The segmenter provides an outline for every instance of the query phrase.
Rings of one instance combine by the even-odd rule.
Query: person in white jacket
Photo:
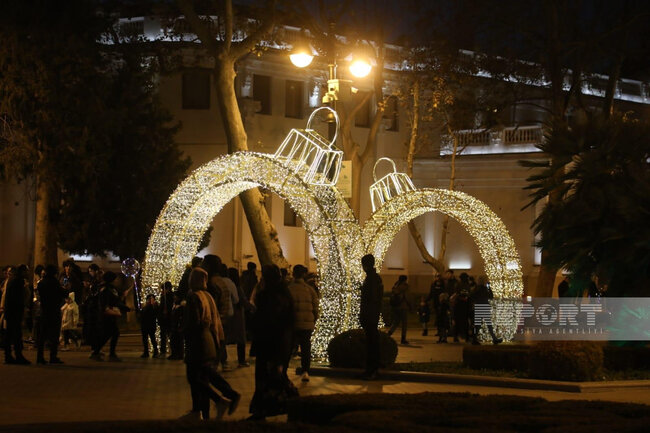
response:
[[[79,309],[78,305],[75,301],[75,296],[74,292],[70,292],[68,297],[66,299],[66,303],[61,307],[62,315],[62,329],[64,344],[64,350],[68,350],[68,345],[71,339],[74,341],[76,348],[80,347],[80,337],[77,331],[77,326],[79,318]]]

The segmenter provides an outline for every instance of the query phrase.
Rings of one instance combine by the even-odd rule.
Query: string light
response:
[[[309,127],[318,109],[312,115],[305,130],[292,130],[274,155],[249,152],[239,152],[218,158],[200,167],[181,183],[166,203],[153,228],[145,256],[142,279],[144,295],[155,294],[159,284],[168,281],[177,286],[186,266],[198,250],[199,243],[214,217],[229,202],[245,190],[260,187],[274,192],[286,201],[301,219],[314,249],[320,278],[320,315],[312,340],[312,354],[325,359],[328,342],[335,336],[347,330],[359,327],[360,288],[364,275],[360,262],[363,255],[369,252],[375,256],[377,269],[381,269],[384,256],[394,237],[407,222],[424,213],[438,210],[456,219],[473,237],[485,262],[485,270],[497,299],[519,299],[523,293],[521,267],[514,243],[501,220],[482,202],[462,192],[437,189],[416,190],[409,178],[395,170],[375,183],[371,189],[374,212],[362,230],[347,203],[334,185],[339,173],[342,155],[334,145],[335,139],[329,142]],[[512,339],[517,321],[516,313],[512,325],[497,326],[494,332],[506,339]],[[375,210],[375,197],[381,207]]]
[[[457,220],[472,236],[484,261],[485,272],[490,283],[496,301],[493,316],[504,314],[513,309],[511,304],[519,302],[523,293],[523,282],[520,261],[514,242],[500,218],[490,210],[488,206],[479,200],[463,192],[440,189],[422,189],[403,193],[386,200],[382,207],[373,213],[363,228],[363,241],[366,246],[367,252],[375,256],[377,269],[381,269],[384,256],[395,236],[406,223],[427,212],[439,211]],[[513,313],[513,323],[495,326],[495,333],[506,340],[511,340],[516,330],[517,316]],[[502,323],[503,319],[495,322]]]
[[[145,257],[142,280],[145,296],[151,293],[156,294],[156,289],[161,282],[169,281],[176,287],[186,266],[197,252],[201,238],[216,214],[230,201],[242,192],[258,186],[274,192],[284,199],[302,220],[313,246],[320,276],[321,312],[313,338],[313,351],[315,356],[324,357],[329,340],[343,331],[358,327],[359,290],[363,277],[359,262],[364,252],[361,242],[361,231],[356,219],[339,191],[334,186],[313,184],[304,181],[304,176],[308,174],[308,167],[291,167],[269,155],[250,152],[240,152],[216,159],[200,167],[182,182],[166,203],[152,231]]]

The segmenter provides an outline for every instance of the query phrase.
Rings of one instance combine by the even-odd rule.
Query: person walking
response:
[[[391,291],[390,301],[393,323],[388,332],[389,337],[401,324],[401,344],[409,344],[406,339],[407,331],[407,318],[410,308],[410,304],[407,297],[408,287],[406,275],[400,275],[397,282],[396,282]]]
[[[226,404],[220,395],[213,390],[210,385],[214,386],[229,402],[227,406],[228,414],[232,414],[236,409],[241,397],[217,371],[216,366],[220,345],[225,343],[222,325],[214,299],[207,291],[208,273],[200,268],[194,268],[189,275],[186,309],[184,317],[184,329],[186,345],[185,361],[186,365],[186,374],[192,397],[192,410],[182,418],[191,418],[209,420],[210,400],[214,401],[218,408]]]
[[[369,254],[362,257],[361,263],[366,276],[361,287],[361,294],[359,318],[360,323],[365,333],[366,339],[366,366],[365,371],[360,377],[365,380],[376,380],[379,376],[378,372],[380,359],[379,333],[378,326],[383,294],[383,283],[375,268],[375,259],[373,255]]]
[[[274,265],[264,265],[262,269],[262,282],[255,296],[255,304],[257,309],[253,318],[253,349],[256,355],[255,376],[255,391],[249,409],[251,415],[250,419],[262,419],[266,417],[286,413],[287,400],[298,396],[298,392],[287,376],[287,369],[293,347],[293,334],[295,326],[295,313],[291,293],[283,281],[279,268]]]
[[[117,291],[113,284],[117,277],[111,270],[103,274],[104,284],[99,294],[100,325],[101,333],[98,343],[93,351],[91,358],[96,360],[101,361],[101,349],[110,339],[110,344],[109,361],[120,362],[121,360],[116,353],[116,347],[120,334],[117,319],[130,310],[119,296]]]
[[[159,307],[153,294],[149,294],[146,298],[146,303],[141,312],[141,329],[143,348],[143,353],[140,358],[149,358],[149,344],[151,343],[153,350],[153,357],[155,358],[159,356],[158,347],[155,334]]]
[[[16,268],[11,269],[0,304],[0,309],[6,329],[5,354],[5,364],[16,364],[27,365],[31,363],[23,356],[22,325],[25,309],[26,277],[28,269],[26,265],[21,265]],[[15,356],[12,356],[12,346]]]
[[[311,339],[314,328],[319,315],[319,300],[315,290],[304,281],[304,278],[307,273],[307,268],[301,265],[296,265],[293,269],[293,279],[289,286],[289,290],[292,296],[295,314],[296,318],[294,336],[296,344],[300,347],[301,357],[301,380],[305,382],[309,381],[309,375],[311,356]]]
[[[66,291],[61,285],[57,279],[58,268],[52,264],[45,267],[45,277],[39,282],[38,291],[40,295],[41,303],[40,337],[37,343],[37,363],[42,364],[46,364],[44,356],[44,346],[46,342],[49,344],[50,352],[49,364],[61,364],[63,363],[57,356],[61,326],[61,308],[67,295]]]
[[[75,346],[79,348],[81,341],[80,337],[77,331],[77,327],[79,320],[79,308],[75,300],[75,296],[74,292],[70,292],[66,298],[64,304],[61,308],[62,322],[61,328],[63,336],[64,348],[61,350],[67,350],[71,339],[74,342]]]

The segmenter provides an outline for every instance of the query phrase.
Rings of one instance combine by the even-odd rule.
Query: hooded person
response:
[[[68,348],[70,340],[73,340],[76,346],[80,347],[80,337],[77,331],[77,328],[79,320],[79,307],[75,300],[75,293],[71,291],[66,299],[64,304],[61,308],[62,318],[62,325],[61,327],[63,335],[64,345],[64,350]]]

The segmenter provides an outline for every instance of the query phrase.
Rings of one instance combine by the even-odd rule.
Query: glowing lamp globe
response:
[[[314,57],[312,53],[310,48],[302,46],[303,47],[297,47],[293,50],[289,56],[292,63],[297,67],[302,68],[306,67],[310,65]]]
[[[352,74],[353,75],[358,78],[362,78],[367,76],[370,72],[372,67],[370,63],[366,60],[360,59],[356,59],[350,64],[349,69]]]

